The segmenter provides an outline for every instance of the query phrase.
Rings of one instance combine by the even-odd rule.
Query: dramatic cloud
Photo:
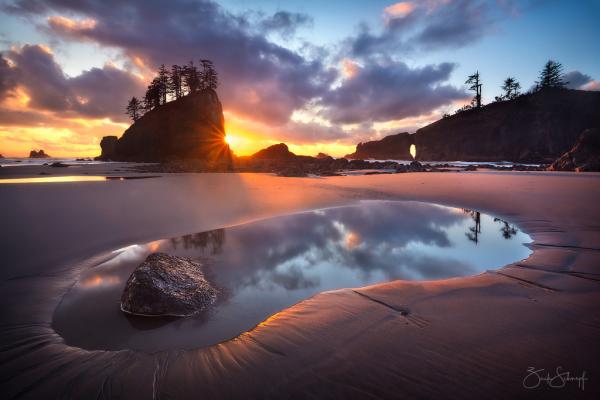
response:
[[[600,82],[596,81],[590,76],[586,74],[582,73],[578,71],[570,71],[564,75],[564,79],[567,83],[567,87],[572,89],[587,90],[600,91]]]
[[[385,7],[383,16],[385,24],[381,32],[375,33],[366,25],[361,26],[357,35],[347,40],[346,44],[353,57],[366,57],[376,55],[384,55],[392,51],[413,51],[419,49],[429,50],[434,49],[460,47],[478,40],[492,31],[497,20],[508,13],[513,13],[516,7],[511,1],[504,1],[500,7],[495,2],[471,0],[429,0],[425,1],[401,2]]]
[[[354,123],[370,121],[383,121],[424,114],[438,107],[456,100],[468,98],[467,94],[451,86],[443,84],[448,78],[454,68],[453,64],[447,63],[412,69],[402,62],[389,62],[384,64],[372,63],[357,68],[352,78],[344,80],[341,86],[325,94],[322,99],[323,116],[336,123]]]
[[[16,69],[11,67],[8,61],[0,55],[0,102],[16,87],[18,80],[18,73]]]
[[[457,0],[406,1],[393,4],[383,9],[380,30],[363,24],[356,35],[324,47],[308,45],[295,50],[284,46],[274,38],[278,36],[292,43],[298,29],[312,26],[311,16],[281,10],[269,15],[253,11],[242,14],[231,13],[211,0],[174,0],[167,3],[155,0],[122,3],[116,0],[15,0],[4,6],[3,11],[32,20],[56,47],[74,42],[95,44],[117,55],[117,59],[124,62],[124,70],[111,65],[89,69],[74,77],[67,77],[48,48],[34,45],[12,47],[0,61],[0,101],[18,88],[28,96],[28,107],[68,118],[80,116],[125,121],[123,109],[129,97],[141,94],[159,65],[182,64],[202,58],[212,59],[218,71],[221,84],[218,91],[226,111],[237,118],[236,131],[241,135],[292,141],[297,144],[333,142],[346,144],[373,134],[374,123],[395,122],[376,133],[394,131],[402,119],[422,118],[442,106],[450,106],[468,97],[462,90],[447,84],[455,65],[450,63],[413,66],[401,61],[404,51],[446,48],[460,46],[476,41],[491,30],[499,16],[508,13],[493,2]],[[7,125],[26,118],[23,114],[8,117],[6,109],[0,116]],[[311,117],[301,120],[295,119],[295,112],[307,110]],[[343,124],[359,125],[362,132],[350,127]],[[251,121],[244,128],[240,121]],[[30,120],[44,120],[44,115]]]
[[[123,111],[123,106],[129,97],[143,93],[144,85],[140,79],[129,73],[108,64],[101,68],[93,68],[74,77],[67,77],[54,59],[54,55],[48,48],[38,45],[25,45],[20,48],[15,48],[5,53],[0,60],[0,65],[8,66],[8,59],[13,67],[3,68],[0,76],[3,82],[6,76],[13,77],[12,87],[20,86],[28,97],[28,107],[42,111],[50,111],[67,117],[81,116],[99,118],[109,118],[115,121],[127,121]],[[8,119],[5,112],[4,117],[0,119],[0,123],[5,124]]]
[[[27,0],[14,2],[9,8],[12,12],[24,14],[50,15],[45,28],[59,37],[72,40],[90,41],[106,46],[119,48],[133,61],[153,69],[162,64],[185,63],[191,59],[208,58],[213,60],[219,72],[222,83],[219,93],[227,107],[238,113],[259,119],[266,123],[281,124],[287,122],[292,112],[327,89],[337,74],[335,70],[326,68],[320,60],[308,60],[290,50],[270,42],[264,35],[264,30],[275,31],[290,36],[297,26],[310,22],[307,16],[280,11],[271,17],[262,20],[259,27],[252,26],[248,19],[227,12],[215,3],[205,0],[196,1],[180,0],[168,2],[144,2],[130,3],[124,7],[121,2],[93,0],[76,2]],[[77,14],[84,17],[80,20],[70,19],[61,14]]]

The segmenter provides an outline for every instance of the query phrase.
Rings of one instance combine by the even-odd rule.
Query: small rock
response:
[[[55,162],[51,164],[50,163],[50,167],[58,167],[62,168],[64,167],[68,167],[68,165],[60,162]]]
[[[477,167],[474,165],[467,165],[464,169],[464,171],[477,171]]]
[[[121,311],[131,314],[149,316],[188,316],[204,310],[216,301],[218,291],[204,277],[201,264],[182,257],[172,256],[162,253],[153,253],[147,257],[145,261],[134,270],[127,282],[121,298]]]
[[[415,160],[416,161],[412,161],[409,166],[408,169],[410,172],[424,172],[425,170],[421,163]]]
[[[297,166],[289,166],[284,168],[277,172],[277,175],[283,177],[306,177],[308,176],[306,172],[301,168]]]

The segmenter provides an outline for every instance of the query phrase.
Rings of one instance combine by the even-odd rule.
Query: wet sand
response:
[[[600,394],[600,285],[600,174],[472,172],[468,173],[419,173],[321,178],[283,178],[262,174],[172,174],[145,180],[17,185],[1,185],[3,262],[0,287],[3,293],[0,389],[4,398],[114,398],[526,398],[592,398]],[[357,289],[350,288],[319,294],[275,315],[241,337],[209,348],[149,354],[131,351],[89,351],[67,346],[50,326],[54,309],[89,257],[130,244],[222,227],[265,217],[303,210],[350,203],[362,199],[400,199],[419,200],[480,210],[515,223],[534,238],[533,253],[527,260],[473,277],[424,282],[399,281]],[[543,368],[554,377],[557,366],[575,376],[587,373],[584,392],[576,381],[566,382],[565,388],[551,388],[543,381],[536,390],[522,387],[529,367]]]

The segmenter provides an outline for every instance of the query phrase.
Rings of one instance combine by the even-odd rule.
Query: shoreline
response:
[[[205,391],[206,397],[278,397],[286,393],[312,393],[328,397],[373,394],[383,397],[444,395],[448,398],[521,396],[528,395],[580,396],[598,392],[598,385],[589,381],[583,393],[575,386],[556,391],[527,392],[521,385],[528,362],[548,369],[570,365],[573,375],[583,368],[593,377],[599,373],[595,340],[600,324],[596,320],[600,314],[598,281],[588,279],[599,272],[600,259],[598,213],[594,200],[600,193],[600,173],[472,172],[468,173],[424,173],[322,178],[283,178],[262,174],[165,174],[161,178],[125,182],[13,185],[0,188],[2,206],[15,212],[6,219],[12,230],[1,235],[9,250],[8,259],[19,266],[19,271],[2,271],[2,289],[17,296],[20,285],[43,272],[61,277],[59,269],[90,254],[99,254],[113,243],[151,241],[160,230],[163,237],[215,228],[265,217],[367,199],[416,200],[472,208],[511,220],[532,237],[534,252],[528,259],[482,275],[438,281],[396,281],[360,288],[321,293],[278,313],[236,339],[212,347],[175,354],[169,352],[150,355],[126,351],[110,361],[129,371],[118,377],[118,366],[101,376],[91,376],[109,352],[86,352],[60,344],[60,338],[51,339],[52,353],[66,351],[77,359],[64,360],[66,372],[40,381],[29,374],[13,376],[19,382],[36,385],[22,397],[58,393],[62,387],[51,386],[68,378],[75,385],[72,394],[87,395],[106,384],[119,385],[125,397],[142,398],[161,393],[187,399],[190,387]],[[52,364],[39,349],[23,361],[3,353],[2,373],[10,376],[26,365]],[[37,251],[38,255],[15,252],[11,246],[45,240],[54,252]],[[19,314],[23,297],[9,300],[15,308],[5,314],[5,323],[25,323],[27,316]],[[75,381],[70,372],[92,355],[95,360]],[[58,233],[60,219],[69,216],[78,227]],[[28,331],[23,327],[10,332],[12,339],[26,339]],[[155,388],[135,384],[158,374]],[[49,308],[36,293],[25,302]],[[6,393],[19,394],[16,384],[4,384]],[[540,336],[533,343],[527,338],[535,332]],[[30,226],[17,226],[19,220],[28,220]],[[91,218],[91,212],[101,213],[102,219]],[[55,265],[48,272],[39,265]],[[203,209],[198,209],[198,199],[204,199]],[[206,188],[210,188],[212,199],[206,198]],[[569,352],[560,349],[568,342]],[[568,322],[570,330],[559,328]],[[84,246],[68,246],[76,241]],[[408,310],[406,317],[397,310]],[[126,196],[126,188],[135,194]],[[32,195],[43,202],[32,201]]]

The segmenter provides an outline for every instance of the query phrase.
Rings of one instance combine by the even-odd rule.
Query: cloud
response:
[[[384,13],[386,17],[391,19],[396,18],[403,18],[410,14],[416,7],[414,3],[410,2],[400,2],[389,6],[384,9]]]
[[[266,32],[275,32],[280,34],[285,39],[291,39],[299,28],[305,26],[310,26],[314,23],[312,17],[301,13],[295,13],[284,11],[279,11],[271,16],[263,19],[259,24],[261,29]]]
[[[285,124],[295,109],[301,107],[308,101],[324,92],[336,77],[338,71],[325,67],[319,59],[309,60],[295,52],[269,41],[263,32],[267,30],[289,35],[299,26],[309,23],[310,19],[305,15],[280,11],[262,21],[259,27],[253,25],[248,18],[230,13],[212,1],[175,0],[168,3],[158,2],[133,2],[124,7],[119,2],[94,0],[75,2],[66,2],[58,0],[26,0],[13,2],[8,8],[14,13],[29,15],[51,15],[44,28],[59,38],[81,41],[89,41],[121,50],[130,60],[141,60],[153,69],[161,64],[187,63],[190,59],[208,58],[214,61],[222,82],[219,93],[224,103],[233,111],[273,124]],[[62,15],[77,14],[84,19],[74,21]]]
[[[44,46],[38,45],[25,45],[19,48],[14,48],[4,54],[0,65],[8,65],[8,59],[13,66],[8,68],[8,73],[2,72],[2,78],[6,75],[16,77],[12,84],[12,89],[19,85],[29,98],[27,106],[33,110],[48,111],[67,117],[77,117],[109,118],[115,121],[126,121],[123,109],[127,99],[134,95],[139,95],[143,93],[144,85],[140,79],[128,72],[109,65],[84,71],[80,75],[73,77],[67,77],[55,60],[51,50]],[[6,111],[0,117],[0,123],[18,119],[18,115],[9,119]]]
[[[510,1],[506,0],[499,4],[493,2],[470,0],[429,0],[416,2],[399,2],[385,8],[383,13],[384,25],[381,32],[375,33],[366,25],[360,26],[357,34],[346,41],[346,48],[355,57],[369,57],[375,55],[384,55],[392,51],[404,51],[425,50],[460,47],[475,42],[494,30],[495,25],[500,17],[513,13],[517,6]]]
[[[411,69],[405,63],[399,62],[378,63],[373,62],[359,68],[353,78],[344,80],[341,86],[327,93],[322,97],[321,104],[324,109],[321,115],[335,123],[355,123],[371,121],[382,121],[398,119],[427,113],[436,108],[459,99],[464,99],[469,96],[461,90],[449,85],[443,84],[449,77],[455,66],[454,64],[446,63]]]
[[[564,75],[564,79],[567,83],[567,87],[571,89],[585,90],[598,91],[600,90],[600,82],[596,81],[590,76],[575,70],[568,72]]]
[[[10,65],[8,60],[6,59],[0,54],[0,101],[7,97],[12,90],[15,89],[18,82],[18,71]]]
[[[141,72],[148,79],[159,64],[184,64],[191,59],[208,58],[214,61],[221,83],[218,91],[226,110],[270,133],[273,138],[301,143],[336,141],[347,142],[365,134],[330,125],[395,120],[427,114],[438,107],[467,97],[462,91],[445,83],[454,69],[454,64],[444,63],[413,68],[396,59],[395,51],[421,47],[448,46],[476,39],[489,20],[485,18],[491,6],[478,2],[436,0],[396,3],[384,10],[385,25],[381,34],[374,34],[366,24],[360,27],[359,33],[340,44],[341,49],[305,47],[293,51],[270,40],[272,33],[290,39],[300,27],[310,26],[312,19],[307,15],[282,11],[270,15],[232,14],[211,0],[174,0],[168,3],[155,1],[122,3],[115,0],[16,0],[3,7],[10,12],[42,21],[41,28],[55,40],[88,42],[119,51],[125,60],[126,71],[110,65],[89,70],[76,77],[66,77],[51,53],[40,46],[25,46],[12,52],[11,56],[25,76],[19,80],[31,97],[31,106],[69,116],[109,117],[117,121],[126,120],[122,110],[129,97],[142,95],[144,89],[132,71]],[[309,122],[292,121],[293,113],[316,104],[314,111],[322,118]],[[473,17],[473,21],[456,22],[463,18]]]

